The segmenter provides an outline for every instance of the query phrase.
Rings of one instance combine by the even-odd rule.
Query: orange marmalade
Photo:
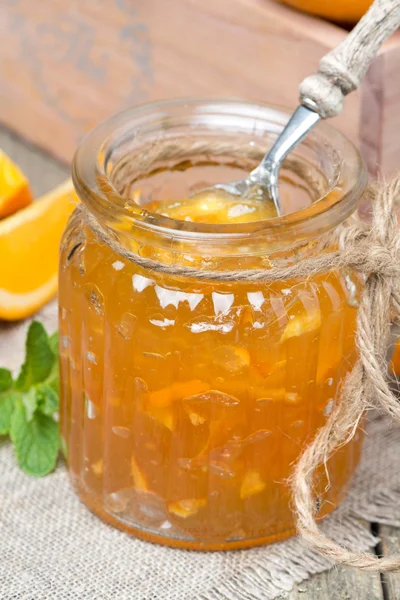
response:
[[[241,548],[275,541],[294,533],[289,478],[301,451],[323,425],[339,399],[341,384],[356,360],[354,333],[361,281],[353,271],[334,271],[310,278],[279,281],[207,280],[144,267],[110,247],[75,215],[64,233],[60,261],[61,430],[73,486],[89,508],[109,523],[145,539],[182,548],[203,549]],[[231,101],[168,102],[126,112],[97,127],[82,144],[73,162],[76,189],[87,209],[130,255],[150,258],[160,264],[195,267],[199,271],[236,271],[291,264],[331,247],[331,232],[353,212],[364,188],[364,167],[354,147],[334,130],[322,127],[296,159],[314,172],[311,180],[302,178],[305,168],[283,174],[281,194],[287,215],[277,218],[270,203],[205,194],[194,202],[189,196],[193,189],[244,176],[260,154],[286,118],[286,113],[266,107]],[[320,518],[335,508],[340,501],[360,456],[361,434],[357,433],[353,441],[338,451],[318,473],[315,482]],[[153,149],[162,146],[169,150],[160,156]],[[224,152],[211,149],[224,140]],[[320,177],[319,193],[310,182]],[[326,151],[332,144],[336,163]]]

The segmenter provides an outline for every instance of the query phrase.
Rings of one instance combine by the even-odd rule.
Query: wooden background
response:
[[[273,0],[67,0],[1,0],[0,5],[0,70],[0,121],[64,161],[69,161],[82,135],[102,119],[123,108],[152,100],[186,96],[234,96],[294,107],[298,98],[297,87],[303,77],[315,71],[320,57],[338,43],[347,33],[340,27],[300,13]],[[360,145],[372,172],[376,172],[378,163],[388,172],[397,168],[400,151],[400,137],[397,133],[400,121],[400,32],[389,43],[375,63],[361,90],[347,98],[345,112],[336,120],[336,125]]]

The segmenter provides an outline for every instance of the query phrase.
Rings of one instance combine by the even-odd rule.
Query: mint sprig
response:
[[[41,322],[33,321],[29,327],[26,342],[26,356],[18,376],[14,382],[10,370],[0,368],[0,435],[9,435],[13,444],[18,463],[21,469],[28,474],[39,477],[47,474],[54,469],[59,452],[60,440],[58,424],[56,419],[59,406],[58,343],[57,333],[49,337]]]

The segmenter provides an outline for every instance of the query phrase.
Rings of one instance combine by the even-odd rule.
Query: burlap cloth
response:
[[[10,443],[3,442],[0,447],[0,600],[254,600],[284,597],[294,584],[330,567],[329,561],[307,548],[296,538],[262,548],[235,552],[197,553],[170,549],[139,541],[104,524],[82,505],[70,487],[64,464],[60,464],[55,473],[39,480],[28,477],[18,470]],[[355,549],[368,549],[376,543],[368,528],[368,521],[400,526],[400,471],[397,464],[400,451],[400,427],[389,428],[385,420],[376,418],[368,423],[362,461],[346,500],[322,525],[334,540]],[[27,322],[18,326],[0,326],[0,365],[17,370],[22,360]],[[50,332],[57,324],[57,310],[55,302],[46,307],[40,317]]]

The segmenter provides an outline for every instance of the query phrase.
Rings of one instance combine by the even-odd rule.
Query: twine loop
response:
[[[353,227],[342,235],[341,243],[353,244],[349,251],[352,266],[365,275],[365,283],[357,318],[356,342],[359,350],[359,360],[346,378],[341,391],[341,398],[324,427],[320,429],[315,438],[302,454],[296,466],[292,481],[292,488],[298,532],[308,544],[334,561],[368,571],[396,571],[400,569],[400,556],[379,558],[364,552],[353,552],[330,539],[316,525],[316,509],[312,491],[314,474],[317,467],[326,463],[332,454],[352,439],[366,409],[374,407],[389,415],[400,424],[400,406],[398,398],[392,392],[387,374],[386,353],[391,323],[400,321],[400,232],[397,221],[396,203],[400,198],[400,177],[377,189],[374,199],[372,221],[369,229]],[[346,256],[346,248],[342,246]]]
[[[330,539],[320,530],[316,522],[316,503],[313,496],[314,473],[319,466],[325,464],[333,453],[352,439],[365,411],[372,407],[378,408],[400,423],[400,402],[392,391],[387,374],[386,354],[391,324],[400,321],[400,229],[397,222],[396,201],[400,202],[400,175],[391,182],[377,186],[372,193],[373,215],[369,225],[358,219],[352,219],[337,232],[339,250],[329,251],[304,259],[293,265],[268,269],[225,271],[207,271],[191,267],[163,263],[139,256],[126,248],[84,208],[78,208],[80,216],[101,241],[128,260],[145,269],[177,276],[213,281],[281,281],[294,278],[305,278],[336,269],[352,268],[364,275],[365,283],[358,310],[356,340],[359,352],[359,359],[343,383],[339,401],[325,424],[300,456],[292,478],[292,488],[296,522],[298,531],[306,542],[325,556],[337,562],[371,571],[391,571],[400,569],[400,556],[380,558],[364,552],[353,552]]]

